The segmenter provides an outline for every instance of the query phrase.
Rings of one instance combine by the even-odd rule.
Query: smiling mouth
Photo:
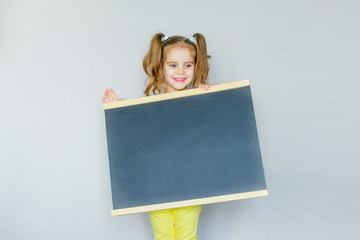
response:
[[[184,82],[186,79],[187,78],[172,78],[177,82]]]

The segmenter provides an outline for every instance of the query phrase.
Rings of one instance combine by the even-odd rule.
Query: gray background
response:
[[[360,142],[359,125],[360,120],[359,105],[359,41],[359,3],[355,1],[320,1],[316,0],[280,1],[187,1],[120,1],[80,0],[51,1],[0,0],[0,110],[1,114],[0,135],[0,239],[152,239],[152,229],[146,213],[111,218],[110,212],[112,208],[104,118],[101,99],[104,90],[112,86],[121,97],[128,99],[143,96],[145,75],[142,69],[142,59],[146,52],[152,35],[161,30],[168,35],[178,34],[188,36],[197,31],[206,35],[211,62],[210,83],[217,84],[246,79],[251,79],[253,97],[263,158],[269,193],[269,197],[203,206],[198,230],[200,240],[225,239],[360,239],[358,227],[360,210],[359,169]]]

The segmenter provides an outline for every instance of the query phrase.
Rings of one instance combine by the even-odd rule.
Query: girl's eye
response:
[[[186,68],[190,68],[192,65],[191,64],[187,64],[186,67]]]
[[[171,67],[173,68],[177,66],[174,64],[170,64],[170,68]]]

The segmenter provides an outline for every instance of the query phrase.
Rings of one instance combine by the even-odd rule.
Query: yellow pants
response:
[[[154,240],[197,240],[197,229],[199,217],[201,210],[201,206],[193,206],[187,207],[165,210],[155,211],[149,213],[150,218],[152,225],[154,233]]]

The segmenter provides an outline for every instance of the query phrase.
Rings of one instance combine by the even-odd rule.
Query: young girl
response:
[[[209,67],[206,43],[204,36],[199,33],[194,34],[192,39],[181,36],[176,36],[166,37],[163,33],[158,33],[152,38],[149,50],[143,60],[143,68],[148,77],[148,83],[144,93],[148,96],[151,94],[158,94],[174,92],[185,90],[190,86],[194,88],[198,87],[207,91],[211,86],[207,81]],[[150,212],[149,214],[154,233],[154,240],[197,240],[197,227],[201,206],[192,206],[188,207]],[[104,94],[103,99],[104,103],[123,100],[117,97],[115,93],[112,89],[107,89]]]

